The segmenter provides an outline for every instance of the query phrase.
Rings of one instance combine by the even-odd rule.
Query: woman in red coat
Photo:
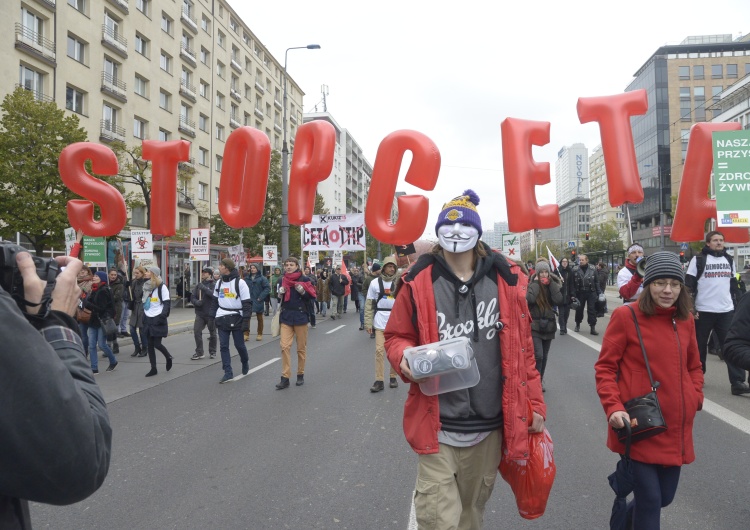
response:
[[[650,530],[660,528],[660,510],[672,502],[677,488],[681,466],[695,460],[692,432],[694,418],[703,401],[703,374],[695,334],[695,325],[691,312],[691,298],[684,285],[684,274],[677,255],[670,252],[658,252],[648,257],[642,291],[636,303],[628,304],[634,311],[640,327],[653,379],[659,383],[657,393],[667,430],[661,434],[633,443],[630,454],[633,461],[635,507],[633,515],[635,529]],[[624,445],[618,441],[616,430],[631,420],[622,403],[650,392],[651,386],[632,314],[628,306],[623,306],[614,311],[604,337],[599,359],[595,365],[597,390],[610,427],[607,444],[613,452],[624,453]]]

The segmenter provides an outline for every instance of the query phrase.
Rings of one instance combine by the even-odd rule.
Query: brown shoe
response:
[[[249,332],[244,332],[244,341],[249,341],[249,336],[250,336]]]
[[[258,341],[262,341],[262,335],[258,335],[256,339]]]
[[[397,388],[398,386],[398,382],[396,378],[391,376],[389,386],[391,388]]]

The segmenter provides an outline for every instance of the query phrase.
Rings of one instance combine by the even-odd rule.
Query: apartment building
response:
[[[317,191],[323,198],[326,206],[331,214],[354,213],[363,213],[369,191],[372,173],[372,166],[364,156],[361,148],[352,135],[350,131],[340,126],[328,111],[303,114],[303,123],[318,120],[323,120],[333,125],[336,133],[336,145],[334,159],[334,166],[328,179],[318,185]]]
[[[191,144],[191,160],[185,164],[195,171],[179,181],[176,225],[181,229],[208,226],[208,219],[218,212],[218,193],[225,142],[233,129],[249,125],[266,133],[273,149],[281,150],[284,125],[293,146],[296,129],[302,124],[303,92],[292,78],[287,78],[288,122],[283,124],[283,67],[268,51],[226,1],[219,0],[6,0],[0,32],[14,37],[0,55],[0,98],[20,86],[32,91],[37,99],[54,102],[78,116],[92,142],[110,143],[119,140],[132,147],[144,140],[188,140]],[[138,227],[146,225],[145,208],[135,208],[131,213],[130,225]]]
[[[646,89],[648,96],[649,107],[646,114],[631,118],[637,162],[645,197],[642,203],[628,206],[634,239],[644,245],[647,251],[659,248],[662,230],[665,236],[665,245],[672,245],[669,238],[672,221],[672,199],[679,191],[691,127],[694,123],[709,121],[715,116],[717,110],[707,110],[707,106],[741,77],[750,73],[750,33],[734,40],[730,34],[690,36],[678,45],[668,45],[658,48],[637,71],[626,90]],[[664,224],[660,223],[660,210],[664,217]]]
[[[615,222],[620,238],[627,245],[629,241],[628,227],[626,220],[626,214],[621,207],[613,207],[610,205],[608,184],[603,152],[600,144],[593,151],[588,161],[589,168],[590,190],[590,226],[593,228],[611,221]]]

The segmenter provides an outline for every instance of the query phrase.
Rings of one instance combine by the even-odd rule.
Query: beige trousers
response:
[[[282,360],[282,376],[288,378],[291,376],[291,363],[290,352],[293,340],[296,336],[297,347],[298,363],[297,375],[304,375],[306,356],[306,344],[308,332],[307,324],[292,326],[285,324],[280,324],[280,340]]]
[[[388,363],[390,370],[390,377],[393,378],[397,377],[396,372],[390,364],[385,356],[385,343],[384,332],[383,330],[375,329],[375,340],[376,344],[375,359],[376,381],[384,381],[384,363]]]

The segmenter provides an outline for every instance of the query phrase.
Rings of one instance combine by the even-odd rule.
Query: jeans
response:
[[[360,321],[361,327],[364,327],[364,323],[365,301],[365,296],[361,291],[358,295]]]
[[[202,356],[204,352],[202,335],[204,327],[208,327],[209,337],[209,355],[216,355],[217,345],[217,336],[214,319],[209,317],[204,317],[200,315],[196,314],[194,325],[194,337],[196,346],[195,353]]]
[[[119,323],[119,332],[124,333],[128,331],[128,324],[129,318],[131,311],[128,307],[127,302],[122,302],[122,311],[121,318]]]
[[[118,363],[106,340],[106,336],[103,327],[96,327],[88,326],[88,332],[87,330],[90,362],[92,370],[98,370],[97,344],[102,350],[109,360],[111,366]]]
[[[229,350],[229,340],[231,334],[235,347],[239,354],[241,362],[244,364],[249,362],[248,352],[244,343],[244,338],[242,329],[227,330],[218,328],[218,331],[222,363],[222,367],[226,375],[233,376],[230,351]]]
[[[343,297],[343,311],[346,312],[347,310],[348,305],[348,301],[349,297],[345,295]]]
[[[725,313],[713,313],[700,311],[699,317],[695,322],[696,334],[703,371],[705,374],[706,370],[707,344],[711,330],[713,330],[719,341],[720,347],[723,351],[723,345],[734,315],[734,311],[730,311]],[[729,363],[726,363],[730,385],[739,385],[745,381],[745,371]]]
[[[660,509],[669,505],[673,501],[678,485],[681,468],[680,466],[664,466],[656,464],[647,464],[633,460],[632,467],[634,482],[634,493],[635,505],[633,517],[633,527],[639,530],[660,530]]]
[[[328,302],[324,301],[320,301],[322,302],[319,302],[320,306],[320,312],[323,318],[324,317],[325,317],[327,313],[328,306]]]
[[[83,345],[84,351],[88,356],[89,344],[88,337],[88,333],[89,325],[85,324],[79,322],[78,324]]]
[[[536,364],[536,368],[543,379],[548,357],[548,354],[552,340],[544,340],[540,337],[532,334]]]
[[[563,304],[558,306],[559,314],[559,323],[560,331],[567,332],[567,322],[569,317],[570,311],[570,304]]]
[[[148,342],[147,335],[144,328],[137,328],[134,326],[130,326],[130,332],[133,342],[135,349],[140,351],[147,352],[148,350]],[[139,332],[140,334],[140,343],[139,340]]]

